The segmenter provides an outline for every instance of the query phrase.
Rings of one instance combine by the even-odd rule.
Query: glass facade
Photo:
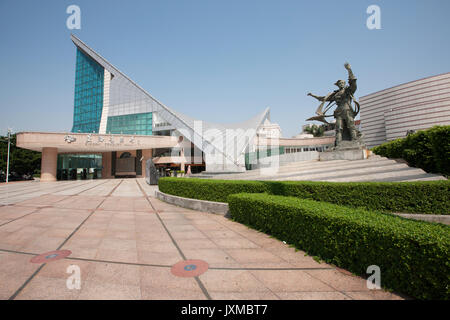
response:
[[[279,146],[278,148],[266,149],[259,149],[254,152],[250,152],[245,154],[245,164],[246,170],[251,170],[252,166],[252,164],[256,164],[258,160],[266,157],[270,157],[272,156],[285,154],[285,147],[283,146]]]
[[[106,132],[114,134],[148,135],[152,135],[152,112],[146,113],[140,113],[108,117],[107,126]]]
[[[98,154],[59,154],[57,161],[57,180],[95,179],[101,177],[102,161],[102,155]]]
[[[79,49],[77,49],[76,67],[75,88],[74,111],[74,116],[72,132],[93,132],[98,133],[99,129],[103,104],[104,69],[101,65],[85,54]]]

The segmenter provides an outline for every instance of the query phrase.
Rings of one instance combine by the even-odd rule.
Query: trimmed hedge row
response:
[[[382,182],[347,183],[325,182],[295,181],[256,181],[234,180],[220,180],[185,178],[161,178],[158,183],[160,192],[188,198],[221,202],[226,202],[229,195],[239,193],[267,193],[277,195],[291,196],[353,207],[362,207],[369,210],[378,210],[392,212],[438,214],[450,214],[450,181],[394,182]]]
[[[450,177],[450,126],[435,126],[429,129],[419,131],[404,138],[394,140],[373,148],[372,151],[376,154],[391,158],[403,158],[412,166],[421,168],[428,172],[440,173]]]
[[[238,193],[257,193],[268,192],[266,185],[260,181],[234,180],[221,180],[209,179],[187,178],[171,178],[165,177],[159,179],[158,184],[159,191],[169,194],[187,198],[220,202],[227,202],[228,195]]]
[[[420,299],[450,299],[450,230],[448,226],[410,220],[388,214],[344,207],[324,202],[264,194],[236,194],[229,196],[228,200],[231,216],[234,220],[266,233],[295,246],[311,255],[318,256],[325,261],[346,269],[356,274],[366,276],[367,266],[374,265],[380,266],[382,286]]]

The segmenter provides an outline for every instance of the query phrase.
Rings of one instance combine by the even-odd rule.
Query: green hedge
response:
[[[228,195],[238,193],[259,193],[268,191],[267,187],[262,182],[258,181],[232,180],[219,180],[207,179],[185,178],[177,178],[166,177],[158,179],[158,187],[161,192],[182,197],[196,199],[220,202],[226,202]]]
[[[222,202],[227,202],[227,198],[230,194],[243,193],[260,193],[264,192],[276,195],[292,196],[326,202],[353,207],[361,207],[371,210],[378,210],[392,212],[438,214],[450,214],[450,181],[396,182],[381,182],[347,183],[325,182],[295,181],[256,181],[234,180],[220,180],[185,178],[161,178],[158,183],[160,192],[188,198]]]
[[[450,126],[435,126],[427,130],[422,130],[403,138],[392,141],[373,148],[372,151],[376,154],[391,158],[403,158],[412,166],[421,168],[428,172],[435,173],[440,173],[450,177]]]
[[[450,231],[449,226],[409,220],[388,214],[349,208],[328,203],[289,197],[260,194],[236,194],[229,196],[228,200],[232,219],[274,236],[314,256],[318,256],[325,261],[346,269],[358,275],[366,275],[367,266],[374,265],[380,266],[382,286],[420,299],[450,299],[450,258],[449,254],[450,242]]]

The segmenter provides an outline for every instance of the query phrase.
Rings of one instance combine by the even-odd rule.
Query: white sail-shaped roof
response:
[[[109,116],[149,112],[156,112],[184,136],[192,142],[200,149],[205,152],[215,150],[222,154],[231,161],[236,164],[240,155],[244,152],[250,141],[252,141],[258,128],[266,119],[270,117],[270,111],[267,107],[263,112],[248,120],[243,122],[230,124],[224,124],[205,122],[190,117],[181,113],[177,112],[166,106],[151,95],[123,73],[74,35],[71,35],[71,39],[76,46],[112,74],[109,91],[109,104],[107,111]],[[235,136],[232,140],[228,138],[231,134]],[[103,114],[101,118],[107,118]]]

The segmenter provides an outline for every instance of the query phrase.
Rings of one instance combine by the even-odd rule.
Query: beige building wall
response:
[[[369,148],[373,147],[388,141],[405,137],[408,130],[414,130],[414,131],[426,129],[436,125],[450,125],[450,73],[446,73],[439,75],[430,77],[410,82],[374,93],[360,98],[361,111],[360,109],[361,130],[364,135],[365,141]]]
[[[46,147],[42,149],[41,168],[41,180],[39,180],[43,182],[50,181],[56,181],[57,167],[57,161],[58,149],[56,148],[52,148]]]
[[[102,153],[102,174],[101,172],[102,178],[109,179],[107,178],[112,178],[111,172],[111,168],[112,152],[106,152]]]
[[[104,78],[103,99],[103,106],[102,111],[101,120],[99,128],[99,134],[105,134],[106,132],[107,124],[107,120],[109,112],[109,106],[110,86],[111,74],[108,70],[104,69]]]
[[[142,176],[145,177],[146,175],[146,162],[147,160],[152,158],[153,150],[151,149],[145,149],[147,150],[142,150],[142,158],[143,156],[142,165]]]

